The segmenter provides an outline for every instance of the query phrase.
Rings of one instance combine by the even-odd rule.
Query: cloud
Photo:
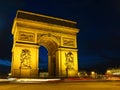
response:
[[[4,60],[0,59],[0,65],[11,66],[11,62],[7,60]]]

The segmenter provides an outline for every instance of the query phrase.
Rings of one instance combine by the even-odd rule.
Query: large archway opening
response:
[[[47,49],[43,46],[40,46],[39,51],[39,73],[42,72],[48,72],[48,53]]]
[[[39,42],[40,47],[39,54],[39,73],[43,72],[44,70],[45,72],[48,71],[48,77],[56,77],[58,75],[57,70],[58,66],[57,68],[58,64],[57,66],[58,63],[57,58],[58,55],[57,54],[58,46],[56,42],[52,39],[49,37],[42,37]]]

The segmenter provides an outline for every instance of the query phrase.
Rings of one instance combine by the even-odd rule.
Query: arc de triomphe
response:
[[[29,12],[23,11],[18,10],[15,18],[14,21],[12,29],[13,40],[12,57],[11,71],[12,77],[33,78],[39,77],[38,76],[39,67],[38,69],[39,61],[39,48],[40,46],[44,46],[48,51],[48,72],[50,77],[73,77],[77,76],[78,72],[78,59],[77,38],[77,34],[79,31],[80,30],[76,28],[76,22],[68,20],[58,18],[44,15],[37,14]]]

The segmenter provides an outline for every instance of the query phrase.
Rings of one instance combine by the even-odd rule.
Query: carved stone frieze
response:
[[[35,34],[33,33],[20,31],[19,33],[18,40],[24,41],[35,42]]]
[[[59,43],[60,41],[60,36],[57,36],[50,33],[44,34],[38,33],[37,36],[37,43],[41,37],[51,37],[55,38]]]
[[[73,68],[74,64],[74,60],[73,53],[69,51],[70,52],[65,53],[65,55],[66,61],[65,59],[66,63],[65,61],[66,69],[69,70],[74,70],[74,66]]]
[[[75,40],[70,38],[63,38],[63,46],[67,46],[74,47],[75,45]]]

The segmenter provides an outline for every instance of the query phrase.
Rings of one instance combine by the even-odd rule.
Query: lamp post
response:
[[[91,73],[91,77],[94,78],[95,78],[96,74],[93,70]]]

